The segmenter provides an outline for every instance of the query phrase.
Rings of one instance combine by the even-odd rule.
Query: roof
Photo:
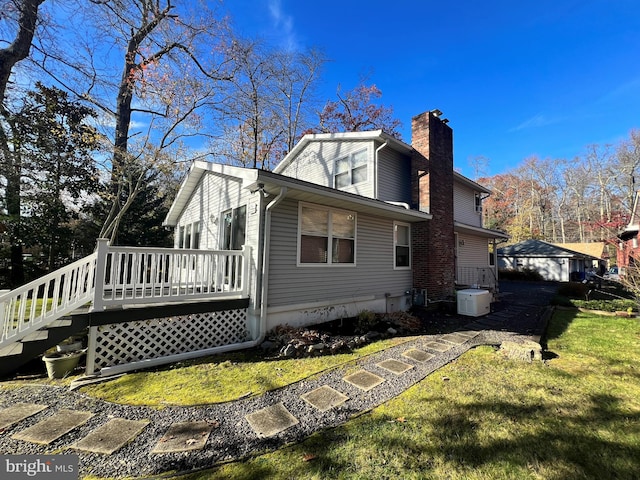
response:
[[[203,175],[208,174],[219,175],[237,179],[241,183],[243,188],[253,191],[260,189],[267,194],[273,196],[277,195],[286,187],[286,198],[313,203],[328,204],[336,208],[342,208],[407,222],[418,222],[432,219],[432,215],[418,210],[411,210],[401,206],[324,186],[263,170],[229,166],[199,161],[193,164],[178,193],[163,223],[164,225],[173,226],[177,224],[180,215],[194,193]]]
[[[601,257],[576,251],[565,247],[540,240],[531,239],[516,244],[500,248],[497,251],[498,256],[507,257],[548,257],[583,258],[588,257],[596,259],[600,259]]]
[[[412,146],[386,133],[382,130],[374,130],[370,131],[348,132],[334,133],[312,134],[306,134],[273,170],[274,173],[280,173],[290,164],[309,143],[316,142],[339,141],[359,141],[357,140],[386,142],[389,147],[405,155],[411,155],[414,150]],[[482,193],[492,193],[489,189],[473,181],[459,173],[454,171],[454,180],[458,181],[475,190]]]
[[[603,258],[604,254],[605,244],[604,242],[593,242],[589,243],[554,243],[556,246],[573,251],[591,256],[597,258]]]
[[[454,221],[454,230],[459,233],[464,233],[487,238],[502,239],[507,239],[510,237],[505,233],[500,231],[488,229],[483,228],[465,224],[460,222]]]

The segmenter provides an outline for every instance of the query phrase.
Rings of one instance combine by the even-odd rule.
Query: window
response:
[[[394,223],[394,264],[395,268],[410,268],[410,262],[411,252],[410,245],[411,239],[410,230],[410,226],[407,224]]]
[[[245,242],[246,222],[246,206],[242,206],[240,207],[228,210],[222,213],[222,231],[220,244],[220,248],[224,250],[241,250]]]
[[[184,225],[179,227],[178,234],[178,248],[191,249],[198,249],[200,246],[200,222],[193,222],[195,223]]]
[[[338,189],[366,181],[368,176],[368,154],[366,149],[351,154],[345,157],[337,159],[335,162],[334,179],[334,187]]]
[[[299,264],[306,264],[310,265],[317,264],[355,264],[355,249],[356,213],[333,209],[325,207],[300,204],[299,213]]]
[[[474,196],[475,198],[475,211],[480,214],[482,213],[482,198],[481,193],[476,192]]]

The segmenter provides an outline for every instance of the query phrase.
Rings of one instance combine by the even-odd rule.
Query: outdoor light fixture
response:
[[[440,110],[438,109],[434,109],[430,111],[434,116],[438,117],[444,113]]]

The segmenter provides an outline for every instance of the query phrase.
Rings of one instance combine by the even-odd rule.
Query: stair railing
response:
[[[73,263],[6,293],[0,296],[0,348],[23,338],[30,333],[43,327],[64,315],[92,301],[94,294],[95,278],[96,252]]]

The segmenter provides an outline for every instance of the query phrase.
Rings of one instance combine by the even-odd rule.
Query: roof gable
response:
[[[592,255],[579,252],[564,247],[540,240],[531,239],[516,244],[498,249],[498,256],[537,257],[574,257],[581,258],[585,257],[600,258]]]

